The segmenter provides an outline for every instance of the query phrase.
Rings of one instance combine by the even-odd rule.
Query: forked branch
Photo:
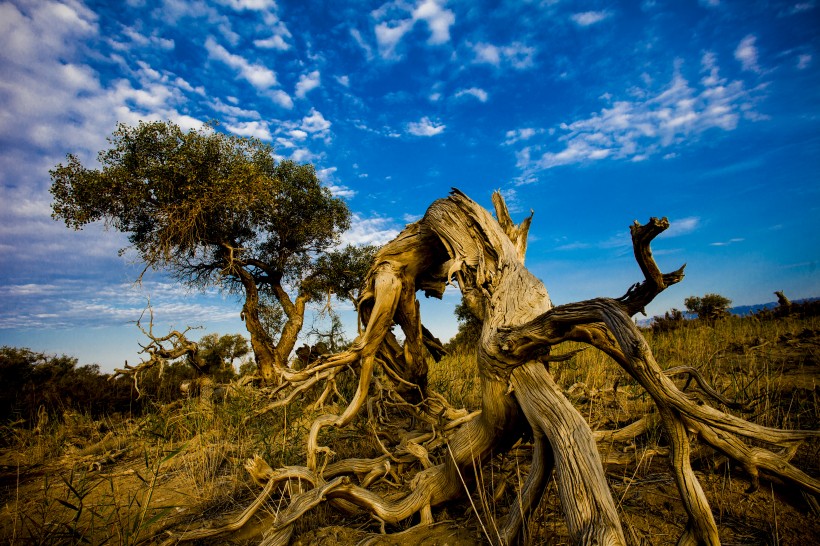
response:
[[[203,364],[199,355],[199,348],[197,343],[189,340],[185,335],[193,328],[189,326],[181,332],[175,329],[163,336],[157,336],[153,334],[154,320],[153,310],[149,303],[146,308],[149,313],[149,322],[147,330],[142,324],[145,313],[145,309],[136,324],[142,333],[151,341],[145,345],[140,344],[140,353],[148,355],[148,358],[133,366],[126,361],[123,368],[115,368],[110,380],[113,380],[122,375],[131,377],[139,398],[142,394],[139,388],[139,378],[142,373],[158,366],[161,374],[167,363],[182,357],[188,357],[193,366],[198,369],[202,368]]]

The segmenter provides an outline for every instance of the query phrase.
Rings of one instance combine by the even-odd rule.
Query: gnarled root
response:
[[[554,461],[559,496],[570,536],[575,544],[625,545],[625,540],[592,433],[586,421],[560,392],[558,387],[540,363],[531,362],[516,369],[510,377],[517,399],[533,429],[535,444],[531,474],[524,488],[519,505],[528,511],[535,500],[540,498],[551,465]],[[516,510],[505,525],[507,544],[513,540],[517,531],[512,520],[519,517]],[[545,438],[551,448],[545,446]]]
[[[656,363],[649,347],[618,300],[596,299],[555,308],[527,324],[501,332],[499,344],[522,357],[541,343],[554,344],[557,338],[581,340],[592,344],[607,353],[643,386],[655,402],[670,442],[670,462],[689,521],[679,544],[719,544],[717,528],[704,493],[691,467],[689,431],[696,433],[703,441],[742,465],[756,486],[760,467],[780,479],[789,481],[808,491],[817,492],[820,482],[788,463],[785,458],[766,449],[749,447],[737,437],[743,437],[790,449],[807,438],[820,434],[812,431],[787,431],[754,424],[704,404],[698,404],[678,389]],[[600,333],[603,325],[607,334]]]

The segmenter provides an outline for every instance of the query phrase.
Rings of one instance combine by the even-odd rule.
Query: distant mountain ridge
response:
[[[728,312],[733,315],[740,316],[748,316],[765,309],[773,309],[779,306],[777,302],[768,302],[768,303],[729,307]],[[820,301],[820,297],[813,297],[794,300],[791,300],[793,304],[799,304]],[[646,327],[651,325],[654,317],[636,319],[639,326]],[[696,314],[683,311],[683,314],[686,319],[692,319],[696,318]]]
[[[732,307],[727,310],[732,314],[740,316],[744,316],[756,313],[764,309],[772,309],[778,307],[778,302],[768,302],[770,303]],[[793,304],[799,304],[812,302],[820,300],[820,297],[812,297],[810,298],[806,298],[795,300],[791,300]],[[685,315],[689,315],[689,313],[685,313]],[[688,316],[686,318],[694,318]]]

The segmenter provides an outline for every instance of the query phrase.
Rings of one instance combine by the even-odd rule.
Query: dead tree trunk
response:
[[[678,544],[718,544],[716,523],[690,463],[690,434],[741,464],[756,484],[759,469],[817,494],[820,482],[787,463],[795,445],[816,432],[780,430],[759,426],[695,401],[677,388],[656,363],[650,349],[630,318],[667,287],[683,279],[683,268],[663,275],[654,262],[649,243],[668,226],[668,221],[653,219],[645,226],[635,223],[631,230],[635,256],[645,278],[617,299],[603,298],[554,307],[543,284],[523,266],[530,218],[515,226],[499,193],[492,196],[497,218],[455,189],[448,198],[435,201],[421,220],[409,226],[377,255],[358,304],[364,329],[349,350],[313,364],[303,371],[284,373],[291,390],[271,406],[282,405],[318,383],[327,385],[318,402],[326,398],[337,372],[350,365],[357,366],[359,378],[356,394],[341,415],[325,414],[315,419],[310,434],[306,467],[259,471],[259,461],[252,463],[270,493],[274,480],[307,479],[315,488],[292,497],[290,506],[280,514],[263,544],[287,544],[295,519],[324,499],[343,507],[359,506],[386,523],[398,523],[419,512],[423,524],[432,523],[431,508],[464,494],[467,471],[484,464],[490,456],[507,450],[528,431],[534,438],[532,469],[507,516],[497,529],[487,530],[487,538],[498,545],[514,543],[528,514],[538,504],[554,468],[563,512],[574,544],[626,544],[590,427],[555,384],[543,362],[550,360],[550,347],[568,340],[585,342],[607,353],[641,384],[653,399],[671,445],[670,462],[689,520]],[[473,415],[453,410],[441,396],[426,389],[426,340],[414,294],[419,290],[440,298],[446,283],[456,281],[467,305],[483,323],[476,359],[481,381],[481,412]],[[387,379],[420,397],[419,403],[406,402],[396,388],[390,403],[404,407],[422,426],[385,451],[385,456],[370,460],[352,459],[329,463],[330,450],[318,444],[322,428],[348,426],[367,406],[373,428],[387,425],[371,408],[380,403]],[[390,462],[417,462],[422,466],[403,497],[382,498],[368,488],[390,471]],[[786,455],[744,443],[745,437],[786,449]],[[396,322],[407,336],[403,347],[399,346],[389,329]],[[434,449],[444,450],[444,462],[433,467],[427,454]],[[175,538],[203,538],[203,531]],[[377,378],[373,371],[379,367],[385,372]]]

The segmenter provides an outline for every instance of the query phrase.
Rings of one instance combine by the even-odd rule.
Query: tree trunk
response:
[[[242,311],[241,316],[250,335],[251,346],[254,354],[257,366],[257,373],[265,383],[272,384],[278,382],[279,375],[276,371],[282,369],[282,365],[278,358],[273,341],[263,325],[259,317],[259,297],[257,285],[252,275],[240,266],[235,268],[245,291],[245,301]]]
[[[288,365],[288,360],[296,344],[300,332],[303,326],[305,308],[307,297],[301,293],[297,296],[295,302],[291,301],[287,293],[279,283],[275,283],[273,287],[274,293],[283,309],[287,318],[280,335],[274,351],[275,359],[275,366],[278,371],[284,370]]]
[[[310,476],[315,488],[293,497],[290,506],[280,513],[264,544],[287,544],[294,521],[324,498],[349,509],[351,503],[365,509],[385,523],[396,524],[419,512],[423,524],[432,521],[431,507],[463,495],[472,474],[493,455],[504,452],[530,430],[534,439],[531,471],[503,523],[484,532],[493,544],[513,544],[526,518],[541,499],[551,472],[555,471],[562,509],[573,544],[626,544],[591,429],[553,381],[543,362],[550,359],[550,347],[569,340],[584,342],[608,354],[643,386],[654,402],[670,443],[670,464],[689,520],[678,544],[719,544],[719,536],[708,502],[690,464],[690,434],[741,464],[756,485],[759,469],[814,493],[820,493],[820,482],[791,465],[787,459],[801,441],[817,432],[780,430],[757,425],[718,410],[680,391],[661,369],[631,318],[667,287],[683,279],[683,269],[661,274],[652,256],[649,243],[668,226],[668,221],[652,218],[647,225],[634,224],[631,231],[635,256],[645,278],[617,299],[601,298],[554,307],[543,284],[523,264],[530,218],[515,226],[499,193],[493,196],[497,218],[455,189],[448,198],[435,201],[424,216],[381,249],[369,273],[358,307],[364,330],[348,350],[298,372],[282,374],[292,389],[268,407],[280,407],[321,380],[327,380],[326,394],[336,374],[345,367],[358,364],[359,380],[355,395],[341,415],[327,414],[315,418],[308,439],[306,468],[293,467],[288,471]],[[424,337],[414,293],[418,290],[440,297],[446,283],[456,280],[466,305],[483,323],[476,357],[481,387],[481,413],[461,416],[425,389]],[[430,429],[415,430],[389,452],[377,435],[386,456],[368,461],[350,459],[320,466],[317,454],[333,452],[317,443],[322,427],[347,427],[366,405],[374,427],[387,418],[373,410],[387,390],[386,405],[404,410]],[[383,498],[367,489],[378,476],[390,473],[390,461],[404,463],[410,455],[422,464],[403,497]],[[410,404],[378,378],[378,388],[371,391],[376,366],[382,366],[386,377],[421,389],[422,401]],[[432,450],[434,445],[445,446],[442,463],[432,467],[425,447],[406,438],[413,436]],[[389,329],[395,321],[407,335],[404,347],[400,348]],[[744,444],[741,437],[785,449],[781,452]],[[347,476],[361,476],[363,467],[370,470],[357,486]]]

